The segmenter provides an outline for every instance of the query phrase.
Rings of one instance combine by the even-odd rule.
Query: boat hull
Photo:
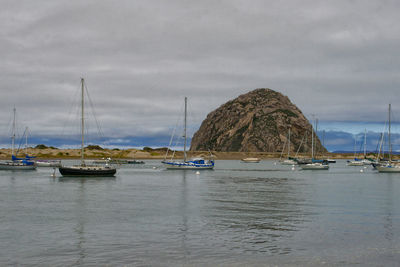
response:
[[[107,177],[114,176],[116,173],[116,169],[112,167],[104,168],[106,167],[84,167],[86,166],[79,167],[75,166],[69,167],[64,166],[59,168],[59,172],[60,172],[62,176],[73,176],[80,177],[84,176],[97,177]]]
[[[376,166],[376,168],[379,172],[384,173],[400,173],[400,167],[392,166]]]
[[[0,163],[0,170],[35,170],[36,168],[36,166],[32,165],[28,165],[20,163],[7,162],[5,162]]]
[[[294,160],[289,159],[281,161],[281,165],[295,165],[299,164]]]
[[[352,162],[348,162],[347,165],[348,166],[364,166],[364,163],[361,161],[350,161]]]
[[[241,159],[242,162],[247,163],[259,163],[260,161],[260,159],[258,158],[245,158]]]
[[[61,167],[61,162],[59,161],[36,161],[35,164],[38,167]]]
[[[163,162],[163,163],[166,168],[167,169],[171,170],[184,169],[197,169],[195,170],[204,169],[212,169],[214,168],[214,164],[192,164],[176,162]]]
[[[301,165],[302,170],[327,170],[329,169],[329,165],[319,164],[304,164],[306,165]]]
[[[134,160],[129,160],[128,159],[127,164],[145,164],[145,162],[144,161]]]

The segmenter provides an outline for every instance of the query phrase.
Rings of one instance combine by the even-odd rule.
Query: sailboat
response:
[[[329,168],[329,164],[328,166],[327,161],[320,160],[316,160],[314,157],[314,132],[312,127],[311,131],[312,137],[312,157],[311,161],[313,162],[306,164],[302,164],[301,167],[304,170],[328,170]],[[316,123],[317,125],[317,122]],[[317,129],[317,126],[316,127]]]
[[[101,176],[114,176],[116,172],[116,168],[107,164],[108,165],[86,165],[84,158],[84,129],[85,124],[84,113],[84,89],[85,85],[83,77],[81,80],[81,136],[81,160],[79,165],[67,166],[63,166],[59,167],[59,172],[64,176],[90,176],[94,177]]]
[[[249,158],[243,158],[242,157],[241,162],[246,163],[258,163],[262,160],[259,158],[247,157]]]
[[[385,164],[380,164],[376,165],[376,169],[380,172],[385,173],[400,173],[400,165],[392,162],[392,155],[391,136],[391,104],[389,104],[389,118],[388,134],[389,154],[389,161]]]
[[[354,160],[350,161],[347,161],[347,166],[358,166],[369,165],[373,162],[372,161],[367,159],[366,154],[366,130],[365,128],[364,135],[364,158],[362,159],[357,158],[356,155],[356,140],[355,138],[354,151]]]
[[[364,164],[362,160],[357,158],[356,155],[356,148],[357,140],[355,136],[354,141],[354,160],[348,160],[347,162],[347,166],[363,166]]]
[[[284,165],[297,165],[297,161],[296,161],[292,158],[290,156],[290,142],[291,132],[289,127],[288,134],[288,143],[287,147],[288,147],[287,155],[287,159],[283,160],[281,160],[281,164]]]
[[[16,110],[14,106],[13,113],[13,118],[12,137],[11,135],[12,143],[11,153],[12,155],[12,161],[2,162],[0,162],[0,170],[33,170],[37,169],[33,161],[30,159],[34,158],[26,154],[25,158],[17,158],[15,154],[14,155],[15,147],[15,139],[16,133],[15,135],[16,121]]]
[[[169,160],[166,159],[168,154],[168,150],[163,161],[162,162],[167,169],[213,169],[214,167],[214,160],[210,159],[211,160],[205,160],[204,158],[200,157],[189,159],[187,159],[187,154],[186,150],[187,142],[187,135],[186,131],[187,127],[187,97],[185,97],[184,101],[185,105],[184,118],[184,131],[183,135],[184,141],[184,149],[183,153],[184,153],[183,161],[176,161],[172,158]]]
[[[378,154],[374,162],[371,163],[372,167],[376,170],[376,167],[380,165],[384,165],[388,163],[388,159],[387,161],[384,157],[384,153],[382,153],[382,148],[384,141],[384,132],[382,132],[380,138],[379,138],[380,140],[377,148]],[[386,123],[385,121],[385,125],[384,129],[386,129]],[[381,152],[382,154],[382,159],[381,156]]]

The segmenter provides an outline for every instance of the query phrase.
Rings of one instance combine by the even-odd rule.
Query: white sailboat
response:
[[[35,165],[38,167],[59,167],[63,166],[61,164],[61,160],[35,160]]]
[[[16,128],[16,110],[14,106],[13,113],[13,121],[12,134],[11,138],[12,142],[11,152],[12,156],[12,161],[2,162],[0,162],[0,170],[33,170],[37,169],[33,161],[31,161],[31,157],[26,154],[25,158],[17,158],[15,154],[15,136],[16,136],[15,132]]]
[[[354,152],[354,160],[348,161],[347,166],[357,166],[370,165],[371,163],[371,161],[367,159],[366,154],[366,130],[365,128],[364,135],[364,158],[362,159],[357,158],[356,155],[356,139],[355,137]]]
[[[214,160],[210,159],[211,160],[205,160],[204,158],[200,157],[189,159],[187,159],[186,147],[187,145],[187,131],[186,133],[187,125],[187,97],[185,97],[185,101],[184,122],[184,131],[183,135],[184,141],[184,154],[183,161],[179,161],[173,160],[173,155],[170,160],[167,160],[168,152],[168,150],[163,161],[162,162],[167,169],[213,169],[214,167]]]
[[[389,104],[389,119],[388,134],[389,154],[389,161],[385,164],[380,164],[376,166],[376,168],[379,172],[384,173],[400,173],[400,164],[396,164],[393,162],[392,161],[392,155],[391,136],[391,104]]]
[[[354,138],[354,159],[355,160],[347,161],[347,166],[362,166],[365,164],[359,159],[357,159],[356,154],[356,149],[357,139],[355,135]]]
[[[304,164],[300,165],[303,171],[304,170],[328,170],[330,165],[319,162],[311,162],[313,163]],[[314,132],[312,127],[312,161],[314,161]]]
[[[105,165],[89,165],[85,163],[84,156],[84,132],[85,126],[84,111],[84,80],[85,79],[81,78],[81,119],[81,160],[80,165],[67,166],[63,166],[59,167],[60,173],[64,176],[79,176],[77,177],[88,176],[96,177],[103,176],[114,176],[116,172],[116,168],[107,164]]]
[[[248,157],[249,158],[245,158],[241,159],[241,162],[248,163],[259,163],[261,159],[260,158],[256,158]]]
[[[289,126],[288,135],[288,143],[287,147],[288,147],[287,155],[287,159],[281,160],[281,164],[284,165],[297,165],[297,163],[294,159],[290,158],[290,144],[291,130]]]

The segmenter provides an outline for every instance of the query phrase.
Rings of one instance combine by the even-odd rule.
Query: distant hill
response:
[[[299,109],[285,96],[280,93],[270,89],[257,89],[245,94],[241,95],[235,99],[229,101],[207,115],[206,119],[202,123],[199,129],[192,138],[190,151],[200,151],[209,150],[231,152],[242,152],[246,151],[251,152],[273,152],[282,151],[287,140],[289,126],[291,129],[291,149],[292,153],[296,152],[303,140],[300,152],[311,152],[311,132],[312,126]],[[316,141],[316,146],[318,151],[326,152],[317,136]]]
[[[336,150],[330,153],[341,154],[354,154],[354,151],[342,150]],[[375,151],[368,151],[366,152],[367,156],[369,154],[376,154],[379,152]],[[361,157],[363,156],[363,152],[357,152],[356,155],[357,157]],[[400,151],[392,151],[392,154],[396,155],[400,155]],[[385,151],[385,155],[389,154],[387,153],[389,152]]]

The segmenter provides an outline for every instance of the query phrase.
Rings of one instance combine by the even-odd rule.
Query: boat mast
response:
[[[185,97],[185,104],[184,121],[184,162],[186,162],[187,155],[186,154],[187,136],[186,138],[187,132],[187,97]]]
[[[84,80],[85,79],[81,78],[81,87],[82,85],[81,92],[81,135],[82,139],[81,146],[81,165],[84,165]]]
[[[315,153],[313,154],[317,154],[318,148],[317,150],[317,145],[318,129],[318,117],[315,122],[315,130],[316,128],[315,133],[315,139],[314,143],[315,149],[314,147]]]
[[[312,138],[312,149],[311,147],[312,151],[312,159],[314,159],[314,132],[313,127],[311,124],[312,128],[312,132],[311,130]]]
[[[388,122],[389,120],[388,135],[389,151],[389,162],[391,162],[392,149],[391,142],[391,113],[390,115],[391,111],[391,104],[389,104],[389,109]]]
[[[12,155],[14,155],[15,138],[15,134],[16,122],[16,109],[14,105],[13,112],[13,126],[11,140],[12,138]]]
[[[365,128],[364,141],[364,159],[366,159],[366,130]]]
[[[26,140],[25,148],[25,152],[27,156],[28,154],[28,127],[26,127],[25,132],[25,142]]]
[[[290,156],[290,138],[291,132],[290,131],[290,127],[289,125],[288,138],[288,160]]]

